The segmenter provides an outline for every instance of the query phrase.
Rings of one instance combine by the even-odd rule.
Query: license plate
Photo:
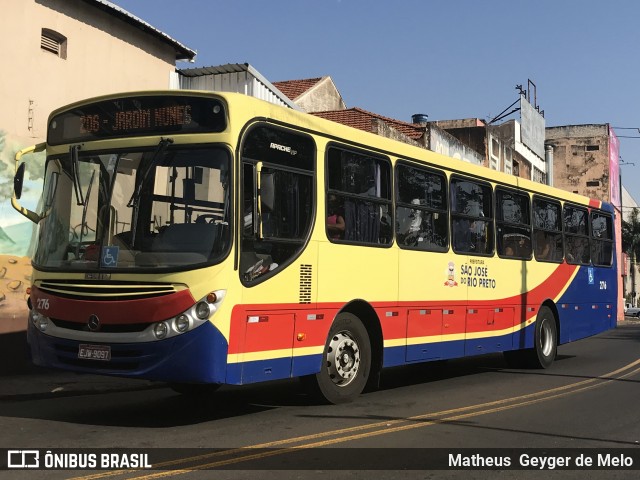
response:
[[[111,351],[110,346],[98,345],[92,345],[82,344],[79,345],[78,356],[79,359],[86,359],[104,361],[111,361]]]

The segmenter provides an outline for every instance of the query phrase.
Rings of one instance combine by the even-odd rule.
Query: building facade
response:
[[[3,2],[0,18],[0,40],[4,46],[4,69],[0,79],[0,237],[0,333],[24,330],[26,319],[26,284],[30,275],[30,245],[35,225],[13,210],[10,200],[12,194],[16,152],[27,146],[44,141],[49,113],[56,108],[83,98],[121,91],[169,88],[178,60],[193,61],[196,52],[107,0],[20,0]],[[27,159],[27,176],[21,204],[36,211],[42,187],[44,158],[41,153]]]
[[[621,239],[622,205],[622,191],[619,162],[619,141],[612,127],[608,124],[587,124],[550,127],[545,128],[546,145],[553,149],[553,180],[556,187],[593,198],[611,202],[616,209],[615,222],[615,234],[617,239]],[[622,320],[624,311],[624,267],[620,240],[616,244],[616,253],[620,275],[618,285],[619,296],[618,315]]]

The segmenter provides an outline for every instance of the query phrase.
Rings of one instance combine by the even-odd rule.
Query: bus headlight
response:
[[[46,330],[49,324],[49,318],[43,315],[36,311],[32,310],[31,313],[31,320],[35,327],[42,332]]]
[[[189,327],[190,321],[189,323],[189,318],[186,314],[182,314],[175,318],[174,324],[176,331],[180,333],[183,333],[187,331]]]
[[[167,335],[169,330],[168,326],[165,322],[161,322],[157,324],[156,324],[154,328],[154,333],[157,339],[164,339]]]
[[[226,293],[226,290],[217,290],[208,294],[197,302],[189,309],[176,316],[149,326],[146,332],[148,340],[161,340],[188,332],[208,322],[210,317],[215,314],[224,298]]]
[[[196,314],[197,317],[202,320],[209,318],[211,311],[207,302],[199,302],[196,306],[195,310]]]

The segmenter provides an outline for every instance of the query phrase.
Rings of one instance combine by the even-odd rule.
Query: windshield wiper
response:
[[[141,176],[138,184],[127,205],[128,208],[137,207],[141,195],[142,189],[151,171],[152,171],[161,155],[169,145],[173,143],[173,138],[162,138],[158,144],[146,168]]]
[[[86,223],[87,208],[89,203],[92,187],[96,173],[96,171],[94,170],[91,177],[89,185],[87,189],[86,199],[84,200],[80,230],[78,242],[76,246],[76,258],[79,258],[79,253],[83,238],[86,227],[87,233],[88,234],[89,227]]]
[[[133,207],[131,240],[132,246],[135,244],[137,229],[137,223],[140,199],[142,192],[142,190],[147,178],[168,146],[173,143],[173,138],[161,138],[145,170],[140,176],[140,180],[126,207]]]
[[[72,145],[69,150],[70,154],[72,175],[76,200],[78,206],[84,206],[85,202],[81,188],[80,184],[79,171],[79,151],[81,147],[80,145]]]

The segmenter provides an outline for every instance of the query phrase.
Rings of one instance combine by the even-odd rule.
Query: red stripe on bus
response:
[[[443,301],[371,302],[379,318],[384,340],[394,340],[434,335],[449,335],[496,331],[510,328],[536,316],[539,306],[547,299],[555,300],[567,286],[578,266],[565,264],[560,264],[545,282],[528,292],[507,298],[443,304]],[[229,354],[235,354],[308,347],[323,346],[326,342],[328,331],[335,316],[345,304],[337,302],[310,305],[290,304],[259,304],[235,306],[232,313],[229,341]],[[432,320],[427,319],[423,323],[419,318],[423,311],[432,315]],[[269,316],[269,322],[252,321],[261,316]],[[304,334],[304,341],[297,341],[298,334]],[[397,315],[386,315],[397,311]],[[432,326],[420,324],[427,322]]]

